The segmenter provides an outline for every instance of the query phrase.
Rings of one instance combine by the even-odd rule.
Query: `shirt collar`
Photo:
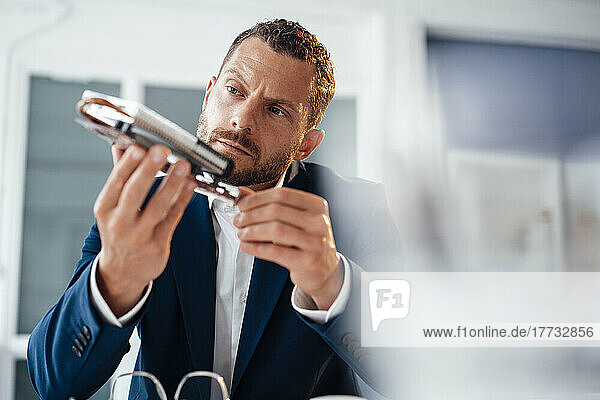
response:
[[[220,207],[225,207],[226,202],[223,200],[221,200],[215,196],[210,194],[207,194],[208,203],[209,205],[209,209],[213,209],[213,202],[214,204],[215,200]],[[287,169],[286,172],[283,173],[274,187],[278,187],[276,188],[282,187],[285,180],[285,177],[287,173]],[[237,211],[237,206],[235,206],[231,208],[233,209],[234,207]]]

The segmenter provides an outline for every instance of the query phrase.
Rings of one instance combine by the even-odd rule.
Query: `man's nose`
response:
[[[232,115],[230,122],[231,127],[236,130],[244,130],[248,134],[253,133],[255,129],[256,116],[258,111],[257,106],[253,101],[249,100],[241,104],[237,107]]]

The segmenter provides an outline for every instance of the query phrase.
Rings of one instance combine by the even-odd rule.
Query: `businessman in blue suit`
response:
[[[171,397],[182,375],[195,370],[213,370],[224,376],[234,399],[305,399],[326,394],[360,394],[355,373],[378,390],[387,390],[371,351],[360,347],[360,273],[364,270],[383,271],[397,268],[398,234],[389,215],[382,186],[361,180],[343,178],[326,168],[302,161],[322,142],[325,133],[317,127],[335,90],[333,70],[326,48],[297,22],[274,20],[260,23],[238,35],[229,49],[218,75],[209,80],[196,135],[217,151],[236,162],[228,183],[244,187],[245,196],[233,208],[216,199],[194,193],[189,164],[182,160],[171,166],[166,177],[156,180],[155,175],[166,161],[168,149],[158,146],[146,150],[133,145],[124,153],[113,147],[115,165],[93,208],[96,221],[85,241],[74,275],[62,297],[33,330],[28,347],[28,366],[33,385],[42,399],[88,398],[108,380],[129,348],[129,338],[136,325],[142,343],[135,368],[156,374]],[[129,398],[149,398],[148,386],[134,381]],[[198,398],[212,398],[208,386],[194,385]]]

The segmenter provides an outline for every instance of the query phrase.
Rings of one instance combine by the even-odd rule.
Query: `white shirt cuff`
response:
[[[151,280],[144,294],[140,301],[128,312],[119,318],[116,317],[101,294],[97,284],[96,275],[98,261],[98,257],[97,255],[93,262],[90,277],[90,282],[91,300],[93,305],[97,311],[105,320],[107,322],[114,326],[121,327],[128,324],[144,305],[150,293],[153,283]]]
[[[314,322],[322,324],[326,323],[335,317],[343,313],[350,297],[351,281],[351,271],[349,263],[342,254],[338,253],[344,265],[344,276],[342,286],[335,300],[328,310],[318,310],[316,305],[310,296],[305,293],[295,285],[292,292],[291,301],[293,308],[300,314]]]

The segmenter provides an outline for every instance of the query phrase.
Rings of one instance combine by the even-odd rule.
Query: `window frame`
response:
[[[75,68],[70,72],[68,67],[57,72],[24,63],[15,71],[10,89],[15,101],[8,104],[8,114],[15,116],[7,120],[7,131],[15,134],[5,136],[2,165],[2,170],[14,172],[2,176],[3,190],[0,194],[0,216],[3,222],[0,226],[0,313],[0,398],[14,399],[16,362],[26,360],[29,334],[18,334],[20,284],[22,264],[23,226],[27,160],[27,142],[29,134],[30,84],[32,78],[38,76],[63,81],[83,83],[94,81],[120,84],[121,96],[140,101],[144,101],[139,97],[142,92],[140,88],[142,82],[134,77],[123,74],[119,76],[102,74],[87,75],[81,73],[79,68]],[[139,346],[139,339],[135,330],[132,335],[132,355],[127,355],[115,373],[119,373],[133,367]]]

